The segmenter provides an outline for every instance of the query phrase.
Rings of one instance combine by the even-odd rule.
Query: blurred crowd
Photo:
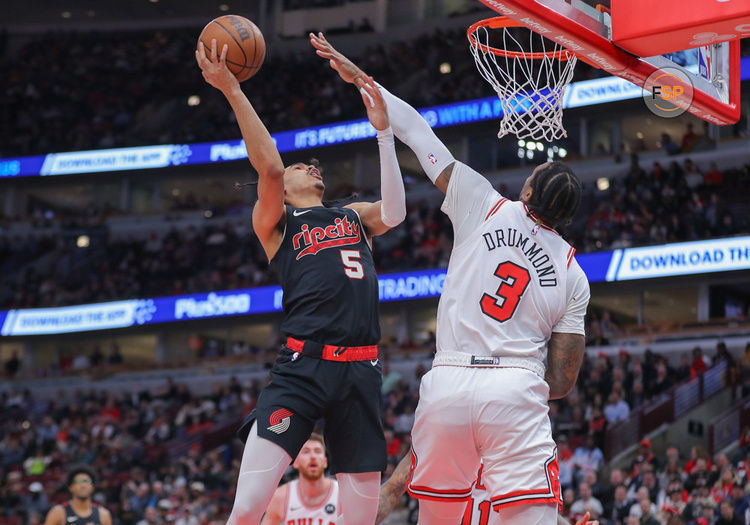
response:
[[[194,50],[199,28],[190,29],[131,32],[56,32],[34,37],[12,53],[7,50],[0,58],[0,74],[5,80],[1,88],[0,127],[6,140],[0,143],[0,157],[163,143],[183,143],[236,139],[240,133],[230,107],[219,92],[205,83],[194,61]],[[363,69],[388,88],[419,107],[494,95],[492,88],[480,78],[468,51],[465,30],[439,30],[405,41],[373,45],[354,58]],[[269,54],[260,72],[243,87],[265,124],[272,132],[364,117],[361,96],[304,45],[299,52]],[[595,70],[581,63],[576,74],[583,78],[594,74]],[[357,31],[371,30],[368,20],[356,22]],[[186,103],[192,95],[199,95],[201,104],[190,106]],[[440,72],[443,63],[451,64],[450,73]]]
[[[234,378],[226,384],[218,385],[211,395],[198,397],[183,385],[169,381],[157,392],[135,392],[118,394],[102,391],[61,391],[53,401],[38,401],[30,391],[0,394],[0,523],[38,524],[52,505],[69,499],[65,479],[66,470],[75,464],[86,464],[93,468],[97,476],[94,500],[111,510],[116,525],[157,524],[171,519],[182,525],[217,522],[227,517],[239,460],[232,456],[229,441],[216,448],[204,451],[199,438],[228,423],[233,429],[240,416],[254,406],[260,387],[258,382],[243,386]]]
[[[15,525],[39,524],[50,507],[69,498],[64,475],[73,463],[90,465],[97,475],[94,500],[112,510],[115,525],[155,525],[173,521],[180,525],[199,525],[224,522],[230,510],[242,447],[232,436],[242,416],[254,408],[264,382],[233,379],[217,384],[209,395],[197,395],[184,384],[169,380],[155,391],[113,393],[99,390],[62,390],[51,400],[41,401],[30,390],[0,393],[0,523]],[[627,469],[611,469],[605,464],[603,438],[607,428],[660,396],[675,385],[697,375],[724,360],[730,367],[750,371],[749,354],[735,360],[720,341],[713,356],[705,355],[698,347],[675,368],[659,355],[649,352],[641,359],[623,352],[618,357],[586,357],[575,391],[564,400],[550,402],[550,417],[558,448],[561,484],[565,494],[565,514],[575,518],[588,510],[604,524],[702,524],[745,523],[747,471],[750,465],[750,430],[746,430],[737,453],[731,459],[721,454],[712,459],[700,446],[686,451],[672,444],[658,457],[647,440],[641,441],[637,459]],[[427,370],[421,364],[393,367],[389,357],[396,348],[388,347],[385,351],[381,404],[388,451],[387,477],[409,449],[420,380]],[[434,340],[422,345],[399,349],[427,357],[434,348]],[[741,521],[715,521],[720,515],[728,513],[727,500]],[[270,361],[273,348],[262,358]]]
[[[222,223],[218,217],[202,228],[172,229],[163,234],[153,233],[146,238],[109,240],[105,225],[89,228],[90,244],[80,249],[72,235],[35,235],[21,238],[5,235],[0,238],[0,308],[57,306],[127,298],[172,295],[251,287],[276,283],[276,277],[268,268],[265,254],[246,221]],[[689,159],[682,163],[672,162],[666,167],[657,162],[646,170],[634,156],[626,177],[608,179],[609,187],[603,191],[591,183],[585,184],[581,207],[575,221],[562,231],[580,253],[631,246],[701,239],[747,232],[748,207],[745,196],[750,188],[750,165],[720,172],[713,163],[702,171]],[[374,238],[375,264],[379,272],[393,272],[447,266],[452,246],[453,231],[447,216],[439,210],[440,201],[437,194],[430,200],[409,202],[406,220],[387,235]],[[80,225],[76,223],[72,230],[80,233]]]
[[[149,144],[194,142],[236,139],[239,133],[233,114],[220,93],[206,84],[194,62],[196,30],[169,30],[153,32],[97,33],[58,32],[36,37],[11,54],[0,57],[0,73],[6,81],[0,89],[4,103],[0,104],[0,127],[6,140],[0,146],[0,157]],[[364,116],[360,95],[310,50],[303,46],[304,51],[268,56],[260,72],[243,88],[270,131],[286,130]],[[475,67],[469,58],[464,31],[438,31],[408,41],[374,46],[365,51],[359,61],[366,71],[385,85],[419,105],[425,105],[492,95],[491,88],[474,74],[465,76],[460,72]],[[440,74],[439,63],[454,61],[453,74]],[[202,102],[196,106],[187,106],[187,99],[197,94]],[[419,85],[404,93],[398,87],[411,81]]]
[[[607,190],[601,191],[592,184],[585,185],[579,213],[564,235],[580,253],[633,246],[695,240],[732,235],[748,231],[746,194],[750,187],[750,165],[720,171],[714,162],[701,168],[688,158],[681,163],[673,161],[666,166],[656,161],[650,166],[641,166],[635,154],[626,177],[606,179]]]

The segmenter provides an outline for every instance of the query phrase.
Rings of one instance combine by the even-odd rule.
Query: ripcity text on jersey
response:
[[[282,242],[270,265],[278,275],[283,292],[284,319],[280,327],[281,331],[296,338],[332,345],[361,346],[377,344],[380,338],[378,307],[379,289],[373,258],[362,223],[357,212],[350,208],[325,207],[295,208],[286,205],[286,225]]]

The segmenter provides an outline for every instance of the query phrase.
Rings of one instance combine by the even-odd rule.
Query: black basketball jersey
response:
[[[101,525],[101,522],[98,504],[92,502],[92,513],[86,517],[82,517],[76,514],[69,502],[64,502],[63,506],[66,516],[66,525]]]
[[[280,328],[283,333],[296,338],[326,344],[346,346],[363,346],[377,344],[380,338],[378,306],[379,293],[378,282],[371,251],[359,215],[353,209],[320,207],[296,208],[286,205],[286,225],[282,242],[270,265],[279,277],[283,292],[283,309],[285,316]]]

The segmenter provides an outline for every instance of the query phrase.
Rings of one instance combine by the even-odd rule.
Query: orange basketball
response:
[[[262,33],[254,23],[243,17],[236,15],[226,15],[214,19],[206,25],[199,36],[199,40],[203,42],[207,56],[210,54],[212,38],[217,40],[217,53],[219,57],[224,44],[228,45],[226,61],[228,67],[241,83],[252,77],[260,69],[265,57],[265,43]]]

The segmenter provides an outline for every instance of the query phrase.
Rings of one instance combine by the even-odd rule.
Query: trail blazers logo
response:
[[[281,434],[290,428],[290,418],[293,414],[289,410],[281,408],[275,411],[271,414],[270,419],[271,426],[267,427],[267,429],[277,434]]]
[[[329,248],[345,245],[357,244],[360,240],[360,225],[349,221],[348,217],[334,219],[334,224],[323,227],[316,226],[311,229],[307,224],[302,224],[300,232],[294,235],[292,241],[294,250],[301,250],[296,257],[296,261],[307,255],[315,255],[320,251]]]

